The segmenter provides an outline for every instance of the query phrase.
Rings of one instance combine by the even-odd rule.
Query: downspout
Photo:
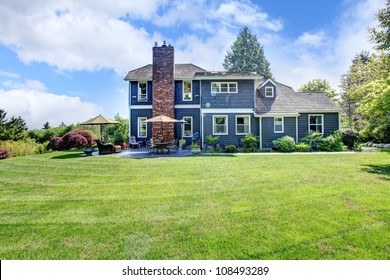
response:
[[[259,117],[259,135],[260,133],[259,142],[260,147],[261,151],[263,149],[262,144],[262,117]]]
[[[202,80],[200,80],[200,119],[201,117],[200,122],[201,138],[202,147],[203,147],[204,139],[204,122],[203,118],[202,103]]]
[[[296,143],[298,143],[298,116],[300,115],[297,115],[296,118]]]

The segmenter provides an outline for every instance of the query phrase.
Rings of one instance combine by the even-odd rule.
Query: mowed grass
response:
[[[130,159],[107,157],[80,157],[80,152],[55,153],[0,160],[0,259],[390,259],[390,153],[331,154],[321,155],[280,155],[214,156],[178,158]]]

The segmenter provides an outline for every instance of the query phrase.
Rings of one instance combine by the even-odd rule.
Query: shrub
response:
[[[62,149],[62,137],[55,137],[51,139],[47,146],[47,149],[50,150],[58,151]]]
[[[212,135],[207,135],[205,138],[207,145],[208,143],[211,147],[215,148],[216,145],[220,137],[218,136],[213,137]]]
[[[318,143],[318,150],[321,151],[326,151],[331,152],[342,151],[344,150],[343,147],[342,137],[340,132],[336,131],[336,132],[330,135],[325,138],[322,138],[322,141]]]
[[[223,151],[229,153],[233,153],[237,152],[237,149],[235,145],[229,145],[225,146]]]
[[[287,135],[272,141],[273,144],[277,150],[277,151],[282,152],[293,152],[295,149],[295,142],[293,137]]]
[[[346,145],[351,151],[354,147],[356,142],[359,142],[360,140],[359,133],[352,129],[348,129],[341,132],[342,137],[342,141],[344,145]]]
[[[10,158],[12,157],[12,152],[5,148],[0,147],[0,160]]]
[[[72,131],[70,132],[69,132],[62,137],[61,145],[61,149],[63,150],[78,149],[83,148],[88,145],[88,141],[83,135],[76,133],[79,131]]]
[[[317,132],[313,132],[315,133],[312,133],[303,138],[302,137],[302,142],[307,144],[312,148],[310,149],[314,151],[318,150],[318,146],[323,140],[323,135]]]
[[[96,145],[95,144],[95,142],[94,138],[90,132],[83,130],[75,130],[67,133],[67,134],[71,133],[72,134],[78,134],[84,137],[87,141],[87,145],[92,146]],[[125,141],[122,134],[121,133],[122,138],[118,140],[118,144],[123,144],[121,143],[125,142]],[[65,133],[64,137],[66,135]],[[115,142],[116,144],[116,141]]]
[[[310,152],[311,150],[311,146],[309,144],[303,143],[297,143],[295,146],[295,151],[298,152]]]
[[[48,142],[40,144],[39,145],[38,143],[34,150],[34,153],[37,154],[43,154],[48,152],[47,148],[48,144]]]
[[[255,152],[258,150],[259,136],[256,136],[251,133],[249,134],[248,134],[243,138],[241,140],[243,143],[243,151],[246,152]]]
[[[28,138],[26,139],[15,141],[11,140],[5,141],[0,141],[0,145],[4,148],[5,148],[11,151],[13,156],[21,156],[30,155],[34,154],[34,152],[38,144],[33,140]]]

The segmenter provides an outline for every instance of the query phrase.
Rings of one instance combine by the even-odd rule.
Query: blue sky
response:
[[[112,118],[116,113],[128,117],[128,84],[122,80],[128,71],[151,63],[153,42],[167,41],[175,47],[175,58],[177,63],[193,63],[208,70],[221,70],[224,57],[242,27],[246,24],[256,34],[259,41],[264,47],[265,54],[271,65],[271,70],[276,80],[296,88],[315,78],[327,79],[337,91],[340,76],[347,70],[354,55],[362,50],[372,50],[372,46],[368,41],[366,27],[375,25],[375,13],[384,6],[384,0],[331,0],[323,1],[301,0],[265,0],[261,1],[239,0],[144,0],[140,1],[70,0],[36,0],[2,0],[0,4],[0,107],[6,110],[9,117],[16,115],[25,119],[30,129],[41,128],[46,121],[54,126],[63,122],[67,124],[80,122],[101,113]]]

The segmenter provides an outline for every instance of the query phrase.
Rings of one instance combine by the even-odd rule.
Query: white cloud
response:
[[[21,116],[26,122],[29,128],[30,129],[41,128],[47,120],[53,126],[57,126],[62,122],[69,124],[83,121],[96,115],[101,112],[101,108],[95,104],[87,102],[83,102],[79,97],[73,97],[65,95],[59,95],[47,92],[44,84],[38,81],[26,81],[25,85],[19,84],[15,89],[5,90],[0,88],[0,107],[6,111],[8,116]]]
[[[300,36],[298,38],[296,42],[297,44],[301,45],[314,47],[318,47],[324,44],[327,39],[325,32],[321,31],[316,33],[305,32]]]
[[[2,76],[10,78],[19,78],[20,76],[19,74],[5,71],[1,71],[0,69],[0,76]]]

